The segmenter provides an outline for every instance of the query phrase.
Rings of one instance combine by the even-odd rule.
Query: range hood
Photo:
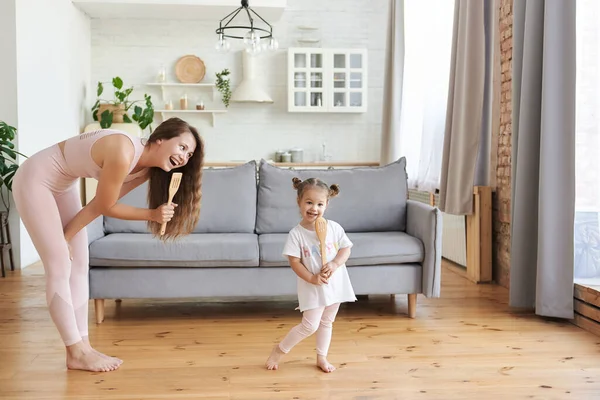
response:
[[[256,66],[257,56],[252,56],[242,49],[243,73],[243,78],[241,82],[234,91],[231,96],[230,102],[246,102],[269,103],[273,103],[272,99],[265,91],[257,80]]]
[[[212,21],[218,26],[219,20],[240,6],[240,0],[71,0],[74,5],[85,13],[91,18],[98,19],[152,19],[169,20],[186,19]],[[279,20],[286,6],[287,0],[250,0],[251,7],[270,23]]]

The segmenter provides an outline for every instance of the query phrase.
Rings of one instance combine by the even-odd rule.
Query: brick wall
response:
[[[497,283],[505,287],[509,287],[510,259],[510,231],[511,209],[511,145],[512,123],[511,115],[512,109],[511,95],[512,71],[511,65],[512,59],[512,23],[513,19],[512,0],[500,0],[500,22],[499,20],[501,59],[501,75],[500,128],[498,143],[498,160],[496,173],[497,179],[497,189],[493,196],[493,262],[494,278]]]

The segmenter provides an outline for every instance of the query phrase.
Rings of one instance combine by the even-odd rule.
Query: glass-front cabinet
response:
[[[365,112],[367,108],[367,49],[334,49],[312,48],[289,48],[288,53],[288,112]]]

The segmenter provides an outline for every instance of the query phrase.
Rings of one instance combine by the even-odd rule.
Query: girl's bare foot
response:
[[[324,372],[328,373],[332,372],[336,369],[333,365],[329,363],[325,356],[317,355],[317,366]]]
[[[84,344],[88,346],[91,350],[102,357],[103,357],[110,360],[116,360],[119,364],[119,365],[123,363],[123,360],[119,359],[120,358],[110,356],[102,353],[93,348],[90,343],[89,338],[90,337],[86,336],[82,338]]]
[[[73,369],[97,372],[106,372],[116,370],[122,364],[116,359],[101,355],[82,341],[67,347],[67,358],[66,363],[68,369]]]
[[[273,349],[266,363],[266,366],[268,370],[277,370],[278,368],[278,364],[281,359],[285,354],[280,348],[277,344]]]

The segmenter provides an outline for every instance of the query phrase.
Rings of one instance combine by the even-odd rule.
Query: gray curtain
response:
[[[492,84],[494,56],[493,49],[493,0],[456,0],[450,80],[442,165],[440,184],[440,209],[447,213],[457,215],[472,215],[473,185],[489,185],[491,140]]]
[[[575,29],[575,0],[514,0],[513,46],[512,187],[511,259],[510,282],[510,305],[518,307],[535,307],[536,314],[553,317],[573,318],[573,237],[575,194],[575,82],[576,70]]]
[[[387,43],[387,51],[386,55],[383,109],[382,128],[382,136],[380,160],[382,166],[397,160],[401,157],[400,132],[404,67],[404,0],[390,0]]]

